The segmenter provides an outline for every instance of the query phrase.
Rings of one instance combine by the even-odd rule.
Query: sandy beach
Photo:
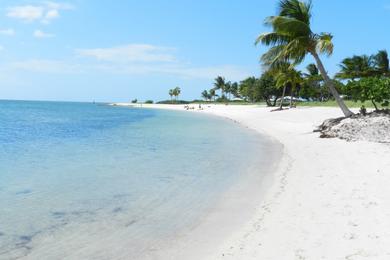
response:
[[[206,259],[260,259],[264,260],[313,259],[348,259],[390,259],[390,198],[389,193],[390,177],[386,174],[390,173],[390,145],[367,142],[348,142],[338,139],[320,139],[318,133],[313,133],[313,129],[326,119],[342,116],[338,108],[300,108],[278,112],[270,112],[270,108],[251,106],[204,105],[202,110],[196,112],[207,113],[227,118],[270,137],[283,144],[283,151],[280,155],[280,162],[272,177],[273,181],[263,188],[265,193],[249,221],[242,223],[236,231],[213,244],[212,251],[208,251]],[[185,106],[157,105],[144,105],[143,107],[183,110]],[[246,200],[257,200],[249,192]],[[216,222],[215,229],[221,229]]]

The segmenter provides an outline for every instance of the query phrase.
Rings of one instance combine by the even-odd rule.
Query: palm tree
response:
[[[216,92],[214,88],[209,90],[210,96],[213,100],[215,103]]]
[[[221,90],[221,98],[224,98],[225,94],[225,89],[226,85],[225,78],[220,76],[218,76],[215,80],[214,87],[215,85],[215,90]]]
[[[170,89],[169,92],[170,98],[172,103],[172,98],[174,95],[174,89]]]
[[[235,82],[231,84],[231,94],[232,94],[234,98],[238,98],[240,96],[239,93],[238,88],[238,84],[239,83]]]
[[[316,89],[317,94],[319,91],[320,101],[321,101],[325,100],[324,99],[323,87],[321,83],[323,80],[322,76],[321,76],[317,66],[313,63],[306,65],[306,71],[308,72],[303,74],[305,81],[305,82],[308,86],[313,88]]]
[[[177,101],[179,94],[180,96],[181,91],[180,87],[175,87],[173,90],[173,95],[175,96],[175,100]]]
[[[231,99],[232,83],[229,81],[225,83],[225,90],[224,88],[226,95],[227,93],[227,97],[229,101]]]
[[[317,34],[313,32],[310,27],[311,12],[312,6],[311,2],[304,2],[297,0],[280,0],[279,5],[279,15],[268,17],[265,22],[265,24],[272,27],[273,31],[268,33],[261,34],[256,40],[256,44],[260,43],[272,47],[262,57],[263,64],[271,66],[283,61],[290,61],[295,65],[302,62],[307,54],[311,54],[315,60],[318,68],[325,82],[345,116],[354,115],[347,107],[337,91],[335,86],[328,75],[320,58],[319,54],[323,53],[329,56],[333,51],[332,35],[328,33],[323,33]]]
[[[205,90],[201,93],[202,97],[203,98],[206,100],[204,101],[208,101],[210,98],[210,96],[207,90]]]
[[[340,72],[336,74],[336,78],[344,79],[348,79],[355,80],[355,79],[364,77],[373,76],[375,73],[374,64],[374,60],[372,56],[363,55],[359,56],[355,55],[354,56],[350,58],[346,58],[341,62],[340,67]]]
[[[374,64],[375,62],[375,68],[376,72],[380,75],[388,76],[390,75],[389,60],[388,54],[386,50],[380,50],[377,54],[373,56]]]
[[[283,87],[283,92],[279,109],[282,109],[286,87],[290,86],[291,90],[290,103],[290,108],[294,106],[293,105],[294,92],[298,84],[299,84],[303,81],[302,77],[302,73],[298,71],[289,64],[285,63],[283,67],[278,70],[276,70],[275,74],[276,86],[280,88],[281,87]]]

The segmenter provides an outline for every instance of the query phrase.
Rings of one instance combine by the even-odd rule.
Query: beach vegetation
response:
[[[271,47],[268,51],[262,55],[261,59],[264,66],[273,67],[282,62],[291,62],[292,65],[297,65],[303,62],[306,56],[310,54],[314,59],[322,77],[326,85],[344,114],[345,116],[349,116],[353,115],[340,96],[334,83],[329,76],[320,58],[320,54],[324,54],[330,56],[333,52],[334,46],[332,42],[333,36],[329,33],[314,33],[311,28],[312,8],[312,3],[295,0],[281,0],[279,3],[278,15],[267,17],[264,24],[272,28],[271,32],[261,34],[256,40],[255,44],[261,44]]]
[[[390,100],[390,78],[380,77],[366,77],[356,81],[351,80],[347,83],[345,87],[351,96],[352,100],[359,101],[363,103],[367,101],[370,101],[374,107],[378,112],[379,106],[384,107],[388,107]]]
[[[168,91],[170,98],[171,102],[169,103],[177,103],[179,95],[181,94],[181,89],[180,87],[176,87],[174,88],[169,90],[169,93]]]

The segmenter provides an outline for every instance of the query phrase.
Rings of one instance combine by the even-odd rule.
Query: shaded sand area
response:
[[[390,259],[390,145],[362,141],[348,142],[338,139],[321,139],[313,131],[323,120],[343,116],[338,108],[303,108],[271,113],[269,108],[250,106],[235,106],[211,105],[198,112],[207,113],[228,118],[268,136],[282,143],[284,147],[281,155],[281,162],[273,176],[273,181],[264,188],[266,194],[256,206],[255,212],[247,222],[241,224],[240,228],[223,239],[222,243],[215,242],[213,251],[201,259],[257,259],[265,260],[310,259],[314,260],[323,259],[345,259],[349,260],[360,259]],[[151,105],[147,107],[173,109],[183,109],[183,106]],[[249,191],[245,200],[258,200]],[[221,229],[223,224],[215,223],[214,229]],[[196,254],[197,250],[194,246],[192,250]]]

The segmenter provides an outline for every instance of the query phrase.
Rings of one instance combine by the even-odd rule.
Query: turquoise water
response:
[[[218,200],[218,196],[245,174],[247,168],[255,163],[265,164],[268,158],[263,152],[268,144],[252,132],[226,120],[188,112],[115,107],[96,104],[76,103],[11,101],[0,101],[0,259],[122,259],[135,259],[152,250],[158,250],[158,245],[188,229]]]

